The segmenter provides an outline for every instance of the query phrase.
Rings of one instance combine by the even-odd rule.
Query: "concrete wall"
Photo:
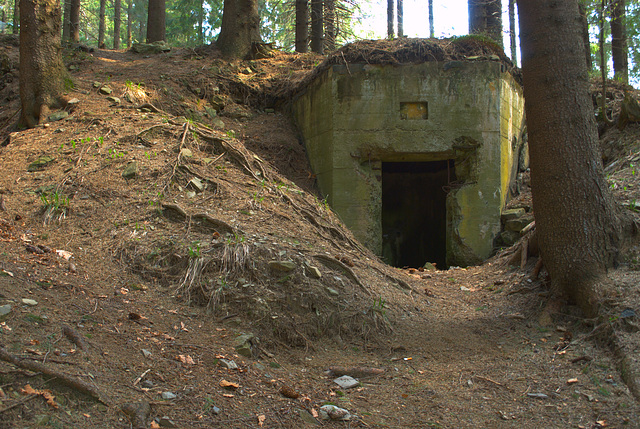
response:
[[[450,191],[447,201],[447,263],[453,265],[466,265],[476,263],[491,255],[494,237],[500,232],[500,213],[506,199],[513,162],[513,138],[520,135],[523,105],[522,91],[509,74],[502,71],[500,61],[452,61],[399,65],[334,65],[318,77],[293,103],[294,117],[303,135],[312,167],[317,176],[320,189],[334,210],[361,241],[379,255],[382,250],[381,210],[381,162],[455,160],[457,180],[464,183]]]

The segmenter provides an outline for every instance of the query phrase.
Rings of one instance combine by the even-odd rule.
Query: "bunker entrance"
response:
[[[446,204],[447,186],[455,180],[454,165],[453,159],[428,162],[382,162],[382,213],[383,259],[390,265],[398,267],[421,267],[427,262],[435,263],[439,269],[447,268],[446,257],[447,227]]]

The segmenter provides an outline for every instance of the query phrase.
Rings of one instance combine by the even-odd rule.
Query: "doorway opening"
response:
[[[449,184],[456,180],[453,159],[427,162],[382,162],[382,211],[383,259],[390,265],[397,267],[422,267],[427,262],[434,263],[438,269],[447,268],[446,255],[447,230],[446,199]]]

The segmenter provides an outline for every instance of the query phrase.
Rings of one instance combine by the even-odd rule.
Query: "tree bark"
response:
[[[99,18],[98,41],[98,46],[101,50],[105,48],[105,18],[106,0],[100,0],[99,9]]]
[[[324,34],[323,15],[323,0],[311,0],[311,51],[323,55],[324,46],[324,42],[323,38]]]
[[[508,0],[509,28],[511,60],[512,60],[513,64],[517,66],[517,44],[516,37],[515,14],[515,6],[516,0]]]
[[[593,64],[591,54],[591,46],[589,32],[589,27],[588,20],[586,12],[586,8],[582,2],[579,2],[579,10],[581,22],[582,33],[582,37],[584,48],[587,67],[587,71],[590,72],[593,70]]]
[[[399,38],[404,36],[403,27],[403,0],[396,0],[397,10],[397,34]]]
[[[62,42],[63,44],[67,44],[70,40],[70,14],[71,4],[72,0],[64,0],[64,15],[63,19]]]
[[[127,49],[130,49],[132,45],[132,0],[128,0],[127,9]]]
[[[628,84],[628,50],[626,36],[625,20],[626,10],[626,4],[625,0],[612,0],[611,9],[611,17],[612,53],[614,76],[615,79]]]
[[[198,37],[197,39],[200,46],[204,45],[204,29],[203,25],[204,17],[204,1],[206,0],[199,0],[198,5]]]
[[[121,23],[122,7],[121,0],[114,0],[114,18],[113,41],[113,46],[115,50],[120,49],[120,43]]]
[[[305,53],[308,51],[309,35],[309,0],[296,0],[296,27],[295,46],[296,52]]]
[[[14,6],[13,23],[12,34],[17,34],[19,33],[20,11],[20,0],[15,0],[14,2]]]
[[[612,195],[604,179],[592,102],[588,92],[589,84],[584,56],[577,0],[518,0],[526,114],[528,126],[533,204],[541,254],[552,281],[552,290],[573,300],[590,316],[595,315],[599,306],[596,283],[617,260],[621,236],[621,229]]]
[[[80,13],[80,0],[70,0],[70,10],[69,21],[70,41],[74,43],[79,43]]]
[[[19,80],[21,104],[22,106],[20,123],[25,126],[32,127],[46,120],[51,108],[57,108],[62,106],[67,102],[63,96],[66,72],[62,59],[61,34],[61,13],[59,0],[21,0],[20,35],[20,69]]]
[[[430,38],[435,38],[434,20],[433,9],[433,0],[428,0],[428,10],[429,20]]]
[[[472,34],[484,35],[490,38],[502,47],[503,46],[502,33],[502,11],[501,0],[468,0],[469,18],[469,33]]]
[[[329,51],[335,50],[336,29],[335,22],[336,18],[335,9],[335,0],[324,0],[324,16],[325,38],[325,48]]]
[[[258,0],[225,0],[220,34],[217,40],[217,44],[223,55],[228,58],[246,58],[250,56],[251,52],[252,43],[261,41],[259,30],[260,19],[258,9]]]
[[[388,39],[394,39],[395,35],[394,26],[394,0],[387,0],[387,29]]]
[[[159,41],[164,41],[166,37],[165,14],[166,9],[165,6],[165,0],[149,0],[147,27],[147,43],[151,43]]]

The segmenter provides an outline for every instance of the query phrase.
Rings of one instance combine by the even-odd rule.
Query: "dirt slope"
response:
[[[299,428],[309,426],[414,428],[431,427],[640,427],[639,406],[619,373],[620,360],[601,339],[602,321],[585,320],[570,306],[562,307],[549,324],[538,321],[547,293],[544,274],[532,280],[533,258],[522,271],[507,265],[510,250],[479,267],[426,272],[388,268],[356,241],[315,193],[314,180],[295,129],[284,114],[272,110],[279,100],[273,95],[303,79],[321,59],[312,56],[280,55],[274,59],[227,64],[210,51],[175,50],[168,54],[147,57],[124,52],[68,53],[75,89],[69,93],[79,99],[67,118],[30,130],[14,131],[0,149],[0,309],[11,307],[0,323],[0,428],[63,427]],[[630,250],[622,267],[611,274],[609,327],[618,333],[619,347],[631,347],[626,356],[637,356],[638,248]],[[636,206],[638,129],[631,126],[614,140],[629,149],[608,176],[625,207]],[[18,106],[16,69],[3,76],[1,121],[8,130]],[[349,421],[315,420],[321,405],[338,405],[353,414]],[[361,383],[353,389],[340,388],[332,380],[344,372],[354,375]],[[241,334],[254,334],[249,350],[234,348]],[[107,84],[121,103],[110,101],[98,90]],[[16,61],[16,47],[5,46],[5,53]],[[135,163],[135,173],[126,179],[122,174]],[[47,389],[53,400],[37,392]]]

